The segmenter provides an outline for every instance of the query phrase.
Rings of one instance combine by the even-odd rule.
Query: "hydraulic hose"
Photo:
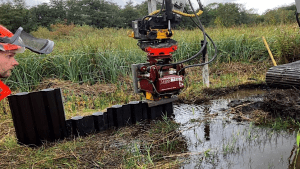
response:
[[[200,25],[196,24],[202,32],[203,34],[204,39],[203,44],[204,44],[198,52],[199,53],[197,53],[193,56],[185,60],[179,62],[168,64],[166,64],[161,66],[161,69],[166,66],[173,66],[187,62],[194,59],[200,55],[203,51],[206,46],[207,42],[207,38],[206,40],[207,35],[201,22],[192,5],[190,0],[188,0],[192,10],[199,23],[199,24]],[[207,64],[209,63],[204,63],[202,64],[201,65],[201,66]],[[181,69],[178,73],[182,70],[185,70],[183,69],[185,68]]]
[[[165,0],[163,0],[161,9],[159,11],[156,15],[160,15],[164,8],[165,2]],[[153,13],[153,12],[152,11],[152,13]]]
[[[299,17],[299,14],[296,10],[296,19],[299,27],[300,27],[300,23],[299,19],[298,15]]]
[[[188,0],[191,8],[194,14],[183,13],[183,12],[175,10],[171,10],[175,13],[183,16],[190,17],[197,27],[202,31],[204,39],[203,44],[204,44],[198,52],[193,56],[185,60],[179,62],[162,65],[160,69],[161,69],[166,66],[173,66],[187,62],[192,60],[199,56],[203,51],[206,46],[207,42],[206,36],[210,41],[211,41],[214,47],[215,51],[215,53],[212,59],[209,61],[205,63],[190,65],[185,67],[178,71],[178,74],[183,70],[187,68],[199,66],[202,66],[211,63],[216,58],[217,54],[217,49],[215,44],[208,34],[207,35],[202,24],[198,16],[202,14],[204,12],[201,10],[200,9],[198,13],[196,13],[192,5],[190,0]],[[162,11],[166,11],[162,9],[161,10],[157,10],[144,17],[143,19],[144,21],[147,17],[151,17],[153,15],[158,14]],[[199,24],[196,23],[191,17],[196,17],[197,21],[198,19]],[[201,3],[202,2],[198,1],[199,6],[201,9]]]
[[[209,61],[205,63],[190,65],[187,66],[178,71],[178,74],[183,70],[187,68],[199,66],[202,66],[210,63],[215,60],[215,59],[217,56],[217,48],[214,42],[208,34],[206,34],[206,35],[213,45],[215,50],[215,53],[212,59]],[[191,19],[198,28],[201,29],[201,28],[191,17]]]

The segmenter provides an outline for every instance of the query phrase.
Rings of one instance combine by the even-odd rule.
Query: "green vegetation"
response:
[[[134,63],[146,63],[146,53],[139,49],[136,44],[136,40],[126,36],[127,29],[96,29],[88,26],[60,25],[52,25],[54,31],[49,31],[44,28],[40,28],[35,32],[31,32],[35,36],[51,39],[55,41],[55,48],[52,54],[48,55],[36,55],[27,50],[24,54],[20,54],[16,57],[20,64],[13,72],[13,75],[5,81],[13,90],[29,91],[35,88],[40,82],[46,78],[56,78],[64,80],[69,80],[73,82],[93,84],[97,82],[106,83],[116,83],[121,77],[127,77],[131,75],[130,65]],[[217,60],[214,64],[242,62],[246,64],[268,61],[269,59],[267,51],[264,46],[261,37],[265,36],[275,56],[275,59],[280,63],[297,60],[300,52],[298,47],[300,42],[298,28],[294,25],[269,26],[222,28],[210,28],[206,31],[211,35],[217,46],[219,51],[219,56]],[[179,42],[179,50],[174,53],[174,61],[182,60],[188,58],[199,50],[200,46],[201,35],[199,30],[179,30],[175,32],[174,39]],[[227,78],[233,78],[237,72],[233,72],[233,74],[225,74],[221,76],[221,81],[225,83]],[[209,55],[213,55],[212,45],[209,45]],[[225,84],[217,83],[223,87]],[[193,61],[190,63],[197,63],[197,61]],[[211,77],[216,78],[216,74]],[[234,81],[230,83],[236,84]],[[238,81],[239,79],[233,80]]]
[[[263,123],[262,123],[258,126],[270,128],[276,131],[281,131],[294,130],[298,130],[300,126],[300,125],[299,121],[294,119],[294,118],[288,116],[286,117],[278,117],[265,119],[261,120],[265,122]]]

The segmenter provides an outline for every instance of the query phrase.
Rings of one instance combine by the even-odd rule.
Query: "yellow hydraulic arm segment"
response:
[[[172,10],[172,12],[186,17],[195,17],[195,15],[194,14],[190,14],[186,13],[176,10]],[[150,16],[153,15],[154,15],[160,12],[160,10],[157,10],[149,14]],[[199,10],[197,14],[196,12],[197,16],[199,16],[204,12],[201,10]]]

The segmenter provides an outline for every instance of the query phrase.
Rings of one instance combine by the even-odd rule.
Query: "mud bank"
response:
[[[274,118],[278,117],[283,118],[290,118],[294,119],[298,121],[300,120],[300,90],[295,88],[293,89],[277,89],[269,88],[265,90],[265,94],[261,95],[261,101],[254,101],[236,99],[238,100],[232,100],[228,105],[232,110],[231,112],[235,114],[241,114],[246,115],[252,119],[255,117],[264,116]],[[236,118],[240,120],[244,118]]]
[[[248,83],[250,84],[245,84],[237,86],[220,88],[213,89],[209,88],[203,89],[202,93],[200,97],[196,97],[193,99],[186,99],[186,98],[182,96],[181,98],[179,95],[179,99],[177,103],[192,104],[200,104],[208,102],[211,100],[216,100],[221,98],[230,96],[231,95],[236,92],[243,91],[248,91],[252,92],[255,90],[267,90],[271,89],[264,83],[260,84],[256,84]]]

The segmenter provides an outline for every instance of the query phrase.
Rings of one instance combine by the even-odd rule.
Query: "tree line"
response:
[[[122,8],[118,5],[108,0],[52,0],[48,3],[43,3],[37,6],[27,7],[24,0],[14,0],[3,3],[3,1],[0,6],[0,23],[9,29],[14,31],[21,26],[28,32],[36,30],[39,27],[46,27],[51,30],[51,25],[59,23],[63,24],[88,25],[99,28],[109,27],[120,28],[126,28],[131,27],[131,21],[147,15],[147,0],[135,6],[131,0]],[[242,25],[273,24],[280,24],[295,23],[295,16],[296,6],[294,5],[286,6],[266,11],[263,15],[256,14],[253,10],[246,10],[242,4],[234,3],[212,3],[203,7],[203,13],[200,18],[203,24],[207,27],[228,27]],[[196,26],[190,18],[183,17],[181,24],[180,22],[179,28],[192,29],[196,27]],[[188,13],[192,13],[190,8],[186,6],[185,11]],[[161,5],[159,3],[157,9],[160,9]]]

